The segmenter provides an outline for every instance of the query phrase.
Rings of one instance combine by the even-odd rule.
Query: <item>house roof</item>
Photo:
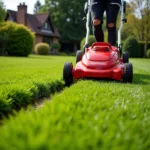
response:
[[[60,37],[60,35],[57,31],[52,24],[50,17],[48,13],[42,13],[40,14],[33,15],[31,14],[26,14],[26,20],[29,25],[30,23],[31,28],[32,28],[31,30],[37,34],[43,35],[47,36]],[[51,27],[52,25],[53,32],[49,33],[51,32],[43,32],[41,29],[43,25],[44,25],[48,18],[49,20],[50,18]],[[8,14],[6,15],[10,15],[14,22],[17,22],[17,12],[12,10],[7,10]]]
[[[18,12],[11,10],[6,11],[8,12],[8,13],[12,18],[16,23],[17,18],[16,20],[16,13]]]
[[[49,16],[48,13],[39,13],[41,14],[37,14],[35,15],[38,21],[42,24],[44,24],[48,17]]]

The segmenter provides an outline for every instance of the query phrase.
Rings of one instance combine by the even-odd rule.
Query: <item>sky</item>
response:
[[[6,9],[15,10],[16,11],[17,10],[17,6],[21,3],[25,2],[25,4],[29,7],[27,9],[28,13],[33,14],[34,7],[34,3],[35,4],[37,0],[2,0],[4,3],[4,5]],[[44,1],[46,0],[40,0],[41,4],[44,4]]]
[[[4,4],[6,8],[6,9],[15,10],[16,12],[17,8],[17,7],[19,4],[20,3],[26,2],[25,3],[28,7],[28,11],[27,9],[28,13],[33,14],[34,7],[34,3],[35,4],[37,0],[3,0]],[[41,4],[44,4],[44,1],[46,0],[40,0]],[[127,2],[130,0],[126,0]]]

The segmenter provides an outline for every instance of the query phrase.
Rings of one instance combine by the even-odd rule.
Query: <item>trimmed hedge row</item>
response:
[[[147,58],[150,58],[150,50],[149,48],[146,54]]]
[[[143,58],[145,54],[144,55],[145,42],[139,41],[139,43],[141,54],[141,58]],[[147,48],[150,49],[150,43],[149,41]]]
[[[2,92],[0,90],[0,118],[3,116],[8,114],[12,112],[13,109],[18,110],[16,109],[20,109],[23,106],[27,106],[27,105],[32,103],[34,101],[45,97],[49,97],[51,93],[52,94],[60,91],[64,88],[64,83],[60,80],[56,80],[54,81],[48,81],[44,83],[42,82],[36,82],[32,84],[25,87],[21,87],[18,85],[12,88],[6,89],[6,90]]]
[[[145,57],[144,48],[145,48],[145,42],[142,42],[142,41],[138,41],[139,44],[139,49],[134,49],[135,52],[135,55],[130,55],[130,57],[138,57],[138,58],[144,58]],[[150,43],[148,43],[148,49],[150,49]],[[125,41],[122,42],[122,46],[124,45]],[[135,55],[137,55],[135,56]]]

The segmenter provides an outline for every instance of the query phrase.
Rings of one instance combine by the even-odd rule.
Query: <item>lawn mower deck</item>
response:
[[[128,54],[127,52],[123,53],[123,58],[120,58],[120,55],[118,50],[117,47],[112,46],[108,43],[102,42],[94,42],[92,46],[86,49],[84,54],[84,56],[82,51],[77,51],[76,58],[76,65],[74,69],[73,66],[71,62],[67,63],[65,63],[63,71],[63,78],[66,84],[67,85],[68,85],[72,84],[73,80],[83,78],[96,78],[107,79],[111,79],[119,81],[127,82],[131,83],[132,82],[133,74],[133,68],[131,63],[128,63]]]

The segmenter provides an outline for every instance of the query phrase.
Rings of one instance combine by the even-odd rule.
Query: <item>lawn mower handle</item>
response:
[[[88,43],[90,32],[90,26],[89,28],[90,24],[90,20],[91,6],[91,0],[87,0],[89,1],[85,3],[88,3],[86,4],[87,8],[86,22],[86,32],[87,30],[86,34],[86,38],[84,47],[84,51],[85,53],[85,49],[88,48]]]
[[[121,16],[120,23],[120,27],[118,31],[118,48],[120,52],[120,55],[122,53],[122,49],[121,38],[121,33],[123,26],[123,24],[127,22],[126,18],[124,18],[124,14],[126,10],[126,2],[127,1],[123,0],[121,2],[120,12],[121,10]]]
[[[90,31],[90,26],[89,28],[90,24],[90,20],[91,6],[91,0],[88,0],[88,2],[86,2],[87,9],[86,20],[86,32],[87,30],[86,34],[86,38],[84,47],[84,51],[85,53],[85,49],[88,48],[89,39]],[[120,9],[121,13],[121,20],[120,27],[118,31],[118,48],[121,53],[122,46],[121,43],[121,32],[123,25],[126,21],[126,19],[124,17],[125,9],[126,5],[126,1],[125,0],[121,0],[121,5]]]

